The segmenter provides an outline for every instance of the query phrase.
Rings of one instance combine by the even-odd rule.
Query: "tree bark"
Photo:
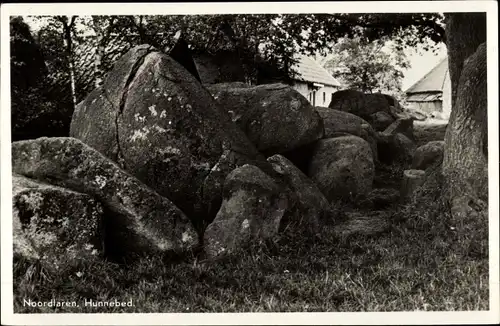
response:
[[[445,178],[445,194],[451,206],[453,215],[462,214],[471,214],[470,210],[485,209],[483,204],[488,200],[487,128],[487,86],[486,37],[486,26],[482,14],[460,14],[447,14],[447,40],[450,76],[452,84],[452,109],[445,137],[445,141],[443,165],[443,174]]]
[[[458,84],[465,60],[474,53],[480,44],[486,41],[486,13],[452,13],[445,15],[446,21],[446,40],[448,52],[448,59],[452,93],[452,107],[454,107],[457,95]]]

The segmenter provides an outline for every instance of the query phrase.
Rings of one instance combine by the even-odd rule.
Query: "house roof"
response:
[[[419,93],[412,93],[407,95],[406,101],[411,102],[425,102],[442,101],[442,92],[423,92]]]
[[[304,81],[323,84],[326,85],[340,87],[341,85],[335,78],[331,76],[329,72],[313,59],[306,56],[300,56],[299,60],[297,64],[294,68],[296,68],[298,75],[293,79]]]
[[[404,92],[408,95],[416,93],[442,92],[445,79],[448,72],[448,59],[447,57],[442,60],[423,77],[413,85]]]

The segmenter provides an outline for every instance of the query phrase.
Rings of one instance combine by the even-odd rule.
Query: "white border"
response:
[[[2,235],[1,258],[2,301],[1,299],[2,324],[10,324],[39,325],[43,324],[66,325],[98,324],[103,325],[121,324],[126,325],[152,324],[201,325],[231,325],[300,324],[304,325],[341,324],[391,324],[495,324],[500,322],[499,277],[499,253],[498,187],[499,183],[498,126],[498,10],[496,1],[430,1],[386,2],[325,2],[229,3],[123,3],[106,4],[84,3],[32,4],[7,4],[1,6],[1,108],[0,112],[1,194],[1,225]],[[488,91],[489,169],[489,217],[490,291],[490,311],[480,312],[427,312],[317,313],[268,313],[158,314],[13,314],[12,271],[11,195],[10,112],[9,15],[34,15],[75,14],[79,15],[100,14],[118,14],[122,15],[153,14],[268,13],[375,12],[469,12],[472,11],[487,11]]]

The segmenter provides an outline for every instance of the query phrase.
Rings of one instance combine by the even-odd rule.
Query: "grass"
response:
[[[285,233],[273,242],[242,249],[237,255],[218,261],[201,261],[193,256],[175,264],[170,264],[157,257],[147,257],[125,266],[103,261],[70,268],[55,275],[27,262],[17,261],[15,268],[15,311],[19,313],[54,312],[187,312],[295,312],[344,311],[487,310],[489,297],[488,264],[488,220],[485,214],[463,221],[454,221],[447,208],[440,199],[440,176],[436,172],[411,203],[393,205],[381,213],[387,227],[380,233],[363,232],[371,228],[370,212],[359,208],[357,213],[364,218],[351,225],[349,232],[343,232],[342,224],[325,226],[320,238],[303,234]],[[23,307],[24,297],[36,301],[47,301],[53,299],[78,302],[82,307],[73,308]],[[133,300],[133,307],[115,308],[82,308],[84,299],[110,301],[116,299],[123,301]],[[393,179],[393,185],[397,185],[404,166],[383,167],[379,172]]]

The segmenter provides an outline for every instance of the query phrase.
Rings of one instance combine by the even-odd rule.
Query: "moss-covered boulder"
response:
[[[347,112],[354,114],[362,118],[371,123],[371,115],[377,112],[383,111],[381,112],[391,113],[391,106],[398,111],[402,111],[400,106],[395,107],[390,99],[390,96],[378,93],[372,94],[366,94],[360,91],[349,89],[335,92],[332,96],[332,99],[330,103],[329,108]]]
[[[103,218],[104,210],[100,202],[88,195],[33,180],[14,174],[12,178],[13,210],[13,251],[15,259],[22,258],[32,261],[38,259],[45,267],[56,271],[69,266],[76,265],[80,262],[95,259],[103,254],[104,250]]]
[[[315,183],[303,173],[290,161],[281,155],[277,154],[267,159],[276,171],[284,176],[287,181],[290,203],[281,222],[281,229],[289,228],[296,229],[303,229],[315,232],[319,232],[322,225],[334,222],[335,217],[328,201]]]
[[[333,109],[321,107],[315,107],[315,108],[323,120],[324,127],[325,131],[324,138],[332,138],[353,135],[362,138],[369,143],[372,150],[374,161],[377,161],[378,157],[377,146],[377,133],[367,121],[351,113]]]
[[[414,154],[412,162],[412,169],[425,170],[443,159],[444,149],[444,141],[431,141],[417,148]]]
[[[113,244],[112,251],[141,253],[181,251],[193,249],[198,243],[197,235],[190,221],[179,208],[166,198],[161,196],[134,177],[122,170],[114,163],[90,147],[75,138],[44,138],[33,140],[21,141],[12,143],[12,164],[14,172],[28,177],[45,181],[93,196],[101,202],[112,212],[105,221],[107,241]]]
[[[345,200],[349,200],[355,198],[360,195],[366,195],[371,191],[374,177],[374,165],[372,152],[368,143],[360,137],[354,136],[345,136],[341,137],[324,139],[317,142],[311,161],[309,168],[308,175],[317,184],[319,188],[330,202],[340,199]]]
[[[280,223],[289,205],[287,193],[269,176],[257,167],[250,165],[245,165],[232,171],[227,177],[224,184],[224,199],[220,209],[215,219],[208,227],[204,235],[204,246],[206,254],[210,257],[215,257],[230,254],[243,247],[264,241],[273,237],[279,232]]]
[[[280,84],[268,84],[251,87],[245,86],[241,87],[240,83],[235,83],[234,87],[228,88],[227,84],[218,84],[206,86],[216,101],[232,116],[232,120],[243,130],[258,150],[268,155],[286,152],[319,139],[323,137],[323,127],[322,120],[306,98],[288,85]]]

